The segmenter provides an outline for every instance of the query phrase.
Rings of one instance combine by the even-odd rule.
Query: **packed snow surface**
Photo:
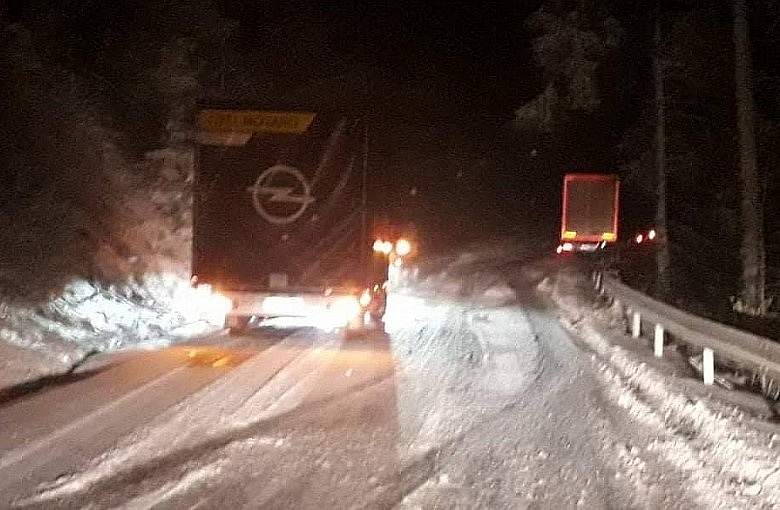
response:
[[[399,274],[389,298],[385,335],[377,332],[359,340],[305,328],[259,328],[238,339],[218,337],[144,353],[123,353],[83,367],[84,378],[6,403],[0,413],[0,506],[23,508],[82,507],[327,508],[770,508],[778,506],[778,427],[748,415],[747,407],[724,401],[669,367],[646,363],[639,349],[622,348],[612,340],[609,324],[617,320],[549,267],[522,267],[515,258],[496,249],[452,259],[420,276],[411,271]]]
[[[187,280],[175,274],[150,274],[141,280],[134,280],[122,285],[105,285],[83,280],[74,280],[47,302],[35,307],[27,305],[4,305],[0,322],[0,349],[5,355],[2,362],[5,369],[0,380],[0,389],[39,376],[65,372],[91,353],[115,350],[130,347],[147,347],[168,345],[175,340],[215,331],[222,323],[227,303],[207,288],[192,288]]]

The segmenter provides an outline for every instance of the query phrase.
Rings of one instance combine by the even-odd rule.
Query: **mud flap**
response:
[[[228,314],[225,318],[225,322],[224,326],[228,331],[230,335],[240,335],[246,332],[248,328],[251,318],[251,316],[247,316],[239,315]]]

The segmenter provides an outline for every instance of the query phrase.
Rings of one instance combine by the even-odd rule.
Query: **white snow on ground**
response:
[[[111,227],[109,239],[100,239],[98,253],[92,253],[78,244],[68,245],[64,253],[54,253],[49,266],[25,266],[26,260],[17,261],[26,269],[42,277],[40,282],[17,281],[18,272],[5,267],[4,277],[16,287],[39,286],[62,275],[56,273],[56,267],[70,267],[66,274],[95,275],[97,279],[118,282],[109,284],[76,277],[47,300],[33,305],[14,305],[12,296],[0,295],[0,350],[11,355],[4,358],[5,372],[0,380],[0,388],[25,381],[38,375],[57,374],[66,371],[90,352],[115,350],[132,347],[162,347],[177,340],[209,332],[222,325],[221,309],[224,304],[190,288],[187,272],[190,257],[191,225],[190,189],[193,172],[193,153],[190,147],[170,147],[148,153],[144,159],[133,164],[123,161],[115,147],[108,143],[103,146],[105,180],[101,184],[111,197],[111,217],[103,218]],[[86,232],[93,232],[91,225],[81,225]],[[94,232],[101,232],[105,225],[95,225]],[[78,208],[64,212],[79,215]],[[144,176],[142,182],[127,177]],[[37,240],[45,244],[45,237]]]
[[[158,489],[150,493],[139,496],[128,502],[122,504],[120,508],[127,510],[144,510],[151,509],[160,504],[190,490],[199,485],[201,485],[208,480],[218,477],[222,472],[226,463],[226,459],[220,459],[201,467],[195,466],[193,470],[187,471],[185,475],[181,478],[170,481]]]
[[[722,395],[672,374],[683,370],[671,361],[659,362],[616,341],[602,324],[614,319],[608,310],[594,308],[571,280],[555,279],[549,268],[525,270],[526,276],[552,275],[540,286],[561,305],[544,302],[519,275],[522,269],[495,249],[488,258],[462,257],[390,292],[386,320],[387,338],[351,343],[335,335],[300,330],[260,352],[193,393],[185,393],[170,406],[114,436],[106,419],[111,407],[133,405],[134,395],[126,396],[78,420],[79,430],[100,430],[99,447],[90,450],[74,440],[76,424],[63,426],[42,440],[23,443],[0,458],[0,478],[24,472],[18,485],[6,478],[0,504],[31,508],[68,507],[333,508],[714,508],[777,507],[777,426],[753,418],[741,407],[719,401]],[[207,366],[180,366],[133,390],[149,400],[174,390],[175,381],[220,368],[231,350],[224,346],[217,359],[206,356]],[[196,360],[211,346],[176,347]],[[71,453],[77,458],[64,467],[47,465],[47,459],[61,459]],[[558,318],[576,336],[567,335]],[[171,356],[162,350],[149,356]]]
[[[430,458],[511,405],[534,377],[533,367],[538,365],[534,349],[516,350],[519,337],[527,341],[533,336],[521,315],[499,307],[514,295],[512,288],[495,284],[468,301],[436,300],[407,295],[392,296],[387,324],[392,341],[389,350],[353,349],[335,336],[318,335],[313,345],[293,335],[250,360],[128,436],[80,470],[39,485],[34,493],[15,501],[17,506],[44,506],[86,496],[149,466],[161,465],[187,451],[194,459],[177,468],[157,473],[132,492],[131,505],[139,507],[173,503],[183,491],[212,491],[210,484],[250,487],[244,477],[279,470],[250,492],[248,506],[262,506],[297,483],[316,484],[313,480],[295,481],[316,467],[315,479],[330,480],[321,489],[341,501],[340,492],[349,490],[356,501],[399,501],[406,491],[415,489],[431,467]],[[309,409],[319,418],[305,418],[269,434],[262,429],[278,418]],[[439,473],[435,478],[447,484],[447,473]],[[311,507],[312,499],[300,499],[301,506]],[[371,486],[371,495],[360,493]]]
[[[310,377],[325,349],[334,347],[333,338],[312,349],[304,349],[298,346],[296,337],[291,337],[270,348],[271,353],[280,354],[272,363],[280,367],[268,381],[268,371],[262,369],[269,363],[268,356],[258,356],[240,366],[224,378],[186,399],[135,434],[125,438],[118,447],[95,460],[93,465],[83,473],[61,478],[52,484],[42,487],[39,495],[19,503],[43,502],[84,491],[119,472],[126,472],[174,452],[206,442],[211,438],[230,436],[238,433],[249,425],[260,422],[292,408],[299,402],[295,389],[305,384],[300,375]],[[191,356],[197,356],[197,349],[193,349]]]
[[[632,414],[638,424],[658,436],[648,449],[659,453],[678,469],[688,474],[690,486],[711,508],[780,507],[780,427],[764,422],[765,416],[750,416],[756,409],[755,400],[743,394],[741,398],[751,406],[733,404],[741,396],[726,395],[724,390],[709,388],[678,376],[680,370],[670,361],[651,360],[650,348],[646,341],[620,342],[625,326],[618,318],[620,312],[612,308],[597,307],[592,297],[580,287],[582,276],[572,272],[560,271],[541,281],[537,288],[554,299],[562,311],[564,324],[595,351],[594,359],[603,383],[612,399]]]
[[[388,302],[388,315],[385,320],[388,332],[393,336],[399,363],[396,383],[399,402],[409,402],[409,406],[399,406],[399,421],[402,426],[401,437],[408,439],[409,457],[419,456],[439,448],[514,401],[535,374],[531,368],[537,365],[535,349],[519,351],[515,347],[518,338],[529,339],[532,335],[525,320],[512,311],[490,308],[495,302],[495,291],[487,298],[480,296],[464,301],[455,298],[430,301],[419,297],[400,294],[391,295]],[[505,299],[508,293],[501,293],[500,298]]]
[[[73,281],[57,296],[37,307],[5,305],[0,323],[0,347],[6,355],[3,359],[4,373],[0,388],[28,380],[37,376],[64,372],[90,352],[115,350],[128,347],[165,346],[177,340],[211,332],[221,325],[227,305],[224,299],[214,295],[206,288],[192,289],[187,280],[174,274],[155,274],[124,285],[102,285],[82,280]]]
[[[56,357],[48,356],[44,353],[20,347],[0,341],[0,389],[12,386],[24,381],[28,381],[56,373],[60,373],[68,370],[69,366]]]

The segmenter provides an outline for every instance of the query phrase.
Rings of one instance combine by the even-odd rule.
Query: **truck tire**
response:
[[[365,330],[362,328],[350,328],[348,327],[341,330],[341,335],[344,340],[354,340],[359,339],[365,336]]]
[[[228,315],[225,319],[225,327],[228,331],[229,335],[234,336],[238,336],[246,333],[251,318],[250,316],[232,315]]]
[[[357,320],[353,320],[346,324],[341,331],[341,335],[343,339],[348,340],[358,338],[363,336],[365,329],[362,321]]]

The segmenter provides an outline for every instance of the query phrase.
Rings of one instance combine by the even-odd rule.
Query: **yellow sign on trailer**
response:
[[[224,110],[210,109],[199,112],[198,124],[199,130],[212,132],[249,133],[301,134],[307,131],[315,117],[315,113],[305,112],[260,111],[248,110]]]

